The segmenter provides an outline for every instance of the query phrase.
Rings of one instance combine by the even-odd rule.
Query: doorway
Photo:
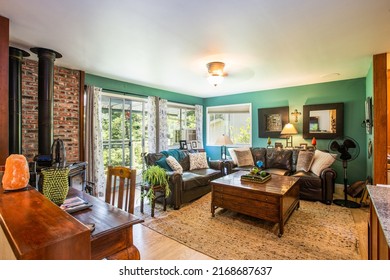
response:
[[[137,183],[141,182],[141,177],[143,166],[142,153],[147,152],[147,134],[144,132],[147,131],[147,123],[146,100],[114,95],[115,94],[103,93],[102,98],[102,112],[103,160],[105,171],[109,165],[114,166],[120,165],[137,169]]]

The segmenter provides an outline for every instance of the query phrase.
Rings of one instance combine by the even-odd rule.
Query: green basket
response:
[[[43,178],[43,194],[49,199],[57,205],[61,205],[64,201],[68,193],[69,189],[69,181],[68,177],[69,173],[69,168],[46,168],[41,171]]]

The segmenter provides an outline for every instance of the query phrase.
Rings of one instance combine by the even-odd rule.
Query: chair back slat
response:
[[[134,213],[135,194],[136,176],[136,170],[128,168],[129,167],[119,166],[113,167],[109,165],[107,174],[106,195],[105,201],[110,204],[114,206],[122,209],[130,213]]]

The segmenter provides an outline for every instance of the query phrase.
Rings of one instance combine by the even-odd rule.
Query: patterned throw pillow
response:
[[[334,162],[336,157],[329,153],[320,151],[321,150],[316,150],[314,156],[313,162],[311,167],[311,171],[319,177],[323,169],[330,167]]]
[[[252,153],[250,150],[238,151],[240,150],[235,150],[235,152],[237,159],[237,164],[239,167],[244,166],[254,166],[254,162],[253,160]]]
[[[190,170],[194,170],[199,169],[209,168],[207,160],[206,153],[205,152],[202,152],[198,153],[189,153],[190,165]]]
[[[247,147],[243,147],[245,148],[228,148],[229,153],[232,159],[234,164],[237,165],[238,165],[237,157],[236,152],[237,151],[249,151],[251,150]]]
[[[301,150],[298,155],[296,169],[296,171],[303,171],[307,172],[310,171],[311,166],[313,162],[314,156],[314,152],[312,151]]]
[[[176,159],[172,156],[168,156],[166,159],[167,164],[168,164],[173,171],[178,173],[181,174],[183,173],[183,169],[182,167]]]

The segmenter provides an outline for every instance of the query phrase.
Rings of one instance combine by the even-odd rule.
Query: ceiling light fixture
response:
[[[207,64],[208,73],[209,73],[208,79],[209,83],[215,86],[216,86],[222,83],[225,75],[224,70],[225,64],[222,62],[211,62]]]

